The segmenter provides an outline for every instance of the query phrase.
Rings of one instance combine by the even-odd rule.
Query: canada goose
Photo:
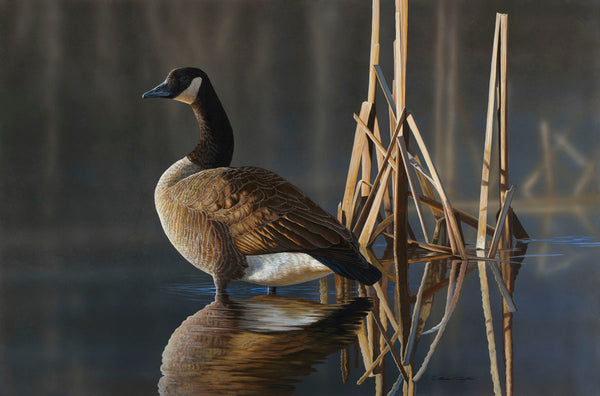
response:
[[[218,293],[223,291],[230,280],[241,280],[271,287],[295,284],[319,278],[333,272],[369,285],[380,279],[381,273],[367,262],[360,253],[356,237],[332,216],[317,205],[296,187],[271,171],[255,167],[230,167],[234,144],[232,129],[227,116],[207,75],[197,68],[180,68],[170,72],[163,83],[143,94],[143,98],[169,98],[189,104],[195,113],[199,126],[200,136],[198,144],[192,152],[168,168],[160,178],[155,191],[155,204],[164,231],[175,248],[194,266],[212,275]]]
[[[324,305],[316,302],[287,297],[263,295],[245,299],[218,299],[187,318],[172,334],[162,354],[161,377],[158,384],[159,395],[290,395],[294,394],[297,377],[310,375],[314,370],[313,366],[327,356],[354,342],[362,320],[371,308],[372,304],[368,298],[355,298],[336,305]]]

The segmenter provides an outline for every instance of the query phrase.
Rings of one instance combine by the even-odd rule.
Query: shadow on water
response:
[[[309,375],[313,371],[312,366],[330,354],[339,350],[353,342],[360,323],[371,307],[371,301],[366,298],[356,298],[342,304],[326,305],[302,299],[272,295],[263,295],[247,299],[218,299],[186,319],[172,334],[163,352],[161,371],[163,375],[158,384],[160,395],[217,394],[262,395],[271,394],[276,395],[293,394],[297,380],[292,377]]]

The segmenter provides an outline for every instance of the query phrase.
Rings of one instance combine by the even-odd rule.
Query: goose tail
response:
[[[337,274],[348,278],[356,280],[366,285],[371,285],[380,280],[382,275],[380,271],[369,263],[360,253],[356,253],[352,260],[341,260],[337,257],[325,256],[317,254],[310,254],[316,259],[328,267]]]

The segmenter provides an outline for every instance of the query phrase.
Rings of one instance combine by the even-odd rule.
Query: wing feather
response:
[[[239,168],[218,168],[202,171],[186,178],[174,185],[169,191],[172,198],[191,209],[205,212],[209,218],[225,223],[230,227],[233,240],[236,246],[243,254],[252,255],[274,253],[286,251],[323,251],[331,247],[350,248],[350,252],[357,250],[354,236],[331,215],[323,210],[292,184],[274,173],[261,168],[247,167]]]

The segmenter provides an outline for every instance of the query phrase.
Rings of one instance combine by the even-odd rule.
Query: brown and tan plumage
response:
[[[371,308],[371,302],[365,298],[359,298],[336,305],[325,305],[310,301],[287,297],[263,295],[241,300],[218,299],[184,320],[172,334],[162,354],[161,377],[158,384],[159,395],[293,395],[297,381],[295,377],[308,375],[313,372],[312,366],[331,354],[354,342],[363,318]]]
[[[190,104],[196,115],[200,129],[200,141],[194,151],[171,166],[162,176],[155,191],[155,202],[162,225],[169,239],[181,254],[196,267],[212,275],[218,290],[224,289],[230,280],[239,279],[270,286],[293,284],[324,276],[332,270],[339,274],[371,285],[382,275],[360,255],[355,236],[333,217],[318,206],[296,187],[271,171],[255,167],[229,167],[233,149],[233,137],[230,124],[219,100],[206,74],[198,69],[185,68],[172,71],[165,82],[142,96],[171,98]]]

